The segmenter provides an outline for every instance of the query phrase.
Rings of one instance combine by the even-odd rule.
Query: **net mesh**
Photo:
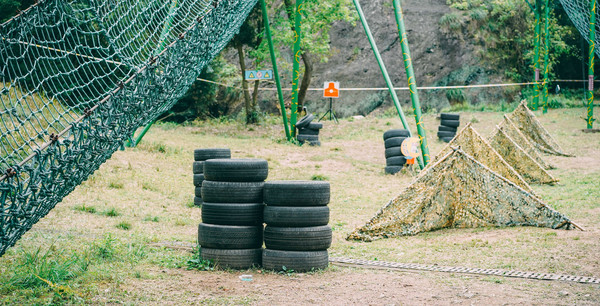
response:
[[[257,0],[111,0],[107,1],[85,0],[46,0],[39,2],[18,16],[0,26],[0,168],[3,172],[0,176],[0,256],[16,242],[26,231],[109,158],[134,131],[170,108],[187,90],[206,64],[220,52],[237,31]]]
[[[575,26],[581,34],[586,40],[589,40],[591,8],[590,7],[590,0],[559,0],[571,20]],[[595,25],[596,33],[600,33],[600,26],[597,22]],[[600,16],[597,8],[595,12],[596,16],[596,20],[600,20]],[[595,47],[595,52],[597,56],[600,56],[600,49]],[[593,43],[598,46],[598,35]]]
[[[498,126],[519,146],[528,154],[539,164],[546,170],[555,169],[556,167],[551,164],[547,162],[540,156],[539,152],[508,117],[506,114],[505,114],[503,119]]]

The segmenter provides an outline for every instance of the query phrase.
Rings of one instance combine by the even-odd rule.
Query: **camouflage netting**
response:
[[[551,175],[515,142],[512,138],[508,136],[503,127],[498,127],[490,139],[490,144],[503,158],[506,161],[529,183],[544,184],[553,184],[559,181]]]
[[[531,142],[536,148],[542,152],[549,154],[561,156],[574,156],[564,152],[558,144],[552,137],[535,116],[535,115],[527,106],[526,101],[523,101],[509,116],[509,117],[519,129]]]
[[[554,169],[556,167],[547,162],[540,156],[539,152],[531,143],[522,132],[521,132],[507,115],[504,115],[504,119],[498,126],[502,128],[506,134],[528,154],[539,164],[546,170]]]
[[[454,227],[461,228],[496,226],[530,226],[547,227],[555,229],[571,229],[575,226],[567,217],[552,209],[535,196],[498,174],[458,148],[452,150],[430,167],[426,168],[410,186],[403,190],[401,194],[380,210],[367,224],[348,235],[347,239],[371,241],[376,239],[412,235],[422,232]]]
[[[431,167],[436,161],[453,151],[452,147],[459,147],[465,152],[473,157],[491,169],[514,183],[528,192],[533,193],[532,189],[515,169],[504,160],[480,134],[476,132],[470,122],[452,140],[436,155],[428,166]]]

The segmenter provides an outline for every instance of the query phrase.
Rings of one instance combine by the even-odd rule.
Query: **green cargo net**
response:
[[[185,93],[202,69],[222,50],[239,28],[255,4],[257,0],[100,0],[44,0],[0,26],[0,172],[0,256],[42,217],[106,161],[137,128],[151,121],[170,108]]]
[[[590,27],[590,17],[591,15],[590,0],[560,0],[561,3],[564,9],[575,26],[579,31],[583,37],[587,40],[589,39]],[[600,16],[598,15],[599,11],[595,9],[596,20],[600,20]],[[600,49],[595,47],[595,52],[597,56],[600,56]],[[596,22],[595,26],[597,34],[600,30],[600,27]],[[595,45],[599,44],[597,36],[594,40]]]

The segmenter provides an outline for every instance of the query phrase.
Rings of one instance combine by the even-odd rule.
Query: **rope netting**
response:
[[[563,7],[569,17],[575,26],[581,34],[586,40],[589,40],[590,28],[590,17],[592,11],[590,5],[590,0],[560,0]],[[594,12],[596,16],[596,20],[600,20],[600,16],[596,6],[596,8]],[[595,25],[596,33],[600,33],[600,26],[597,22]],[[600,49],[595,47],[595,52],[597,56],[600,56]],[[594,45],[599,45],[598,36],[594,40]]]
[[[186,92],[205,65],[221,51],[237,31],[255,4],[257,0],[76,0],[44,0],[0,26],[0,170],[0,256],[41,218],[108,159],[136,129],[168,110]]]

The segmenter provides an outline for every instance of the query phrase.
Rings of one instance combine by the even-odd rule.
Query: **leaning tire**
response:
[[[452,138],[454,137],[456,133],[454,132],[438,131],[437,135],[439,138],[452,137]]]
[[[264,221],[268,226],[291,227],[310,227],[327,225],[329,223],[330,213],[329,207],[325,206],[307,207],[297,207],[275,206],[268,206],[264,208]]]
[[[193,180],[194,186],[199,187],[203,186],[202,185],[202,183],[205,179],[205,178],[204,174],[194,174]]]
[[[397,147],[392,147],[385,149],[385,155],[386,159],[391,157],[402,156],[403,156],[402,152],[401,151],[401,147],[399,146],[395,146]]]
[[[259,203],[263,202],[263,190],[264,182],[225,182],[204,180],[201,189],[201,196],[205,202],[214,203]]]
[[[332,229],[328,226],[302,227],[276,227],[267,225],[264,231],[265,246],[269,249],[293,251],[307,251],[326,250],[331,246],[332,240]]]
[[[268,161],[261,159],[212,159],[204,162],[204,176],[206,180],[213,181],[240,182],[260,182],[265,180],[268,175]]]
[[[442,131],[449,132],[455,132],[456,134],[457,128],[453,127],[449,127],[440,125],[438,128],[439,133],[440,132]]]
[[[260,248],[263,243],[263,229],[262,225],[258,226],[229,226],[200,223],[198,227],[198,244],[203,248],[228,249],[253,249]]]
[[[230,158],[231,158],[231,153],[230,149],[226,148],[213,148],[209,149],[198,149],[194,150],[194,157],[195,161],[204,161],[209,159]]]
[[[444,126],[450,127],[454,127],[456,128],[460,126],[460,121],[458,120],[441,120],[441,125]]]
[[[307,272],[312,270],[323,269],[327,268],[329,263],[328,260],[328,251],[312,251],[306,252],[273,250],[265,249],[263,252],[262,264],[265,269],[277,271],[288,271],[292,270],[296,272]]]
[[[407,137],[393,137],[385,140],[385,148],[387,149],[391,147],[397,147],[401,146],[405,139],[406,141]]]
[[[194,161],[193,164],[193,173],[196,174],[202,174],[203,172],[203,168],[204,162],[202,161]]]
[[[264,200],[265,204],[275,206],[324,206],[328,204],[330,199],[330,186],[329,182],[319,181],[271,181],[264,184]]]
[[[444,120],[457,120],[457,122],[460,118],[460,114],[448,113],[441,113],[440,116],[441,119]]]
[[[385,167],[385,173],[388,174],[395,174],[399,172],[403,169],[403,166],[389,166]]]
[[[410,137],[410,134],[408,130],[404,129],[392,129],[394,130],[389,130],[383,133],[383,139],[386,140],[389,138],[398,137]]]
[[[406,157],[402,156],[394,156],[396,157],[391,157],[386,159],[386,166],[404,166],[406,163]]]
[[[314,115],[310,114],[308,114],[296,122],[296,128],[299,128],[297,129],[303,128],[309,125],[314,119]]]
[[[226,225],[237,225],[241,226],[262,225],[263,221],[263,215],[264,203],[258,203],[247,204],[243,203],[210,203],[204,202],[202,205],[202,213],[201,211],[202,222],[207,224]]]
[[[319,130],[323,128],[323,123],[317,122],[312,122],[307,125],[306,129],[317,130]]]
[[[260,266],[262,261],[262,248],[250,249],[221,249],[201,248],[200,255],[203,260],[209,260],[216,266],[220,268],[247,269]]]

